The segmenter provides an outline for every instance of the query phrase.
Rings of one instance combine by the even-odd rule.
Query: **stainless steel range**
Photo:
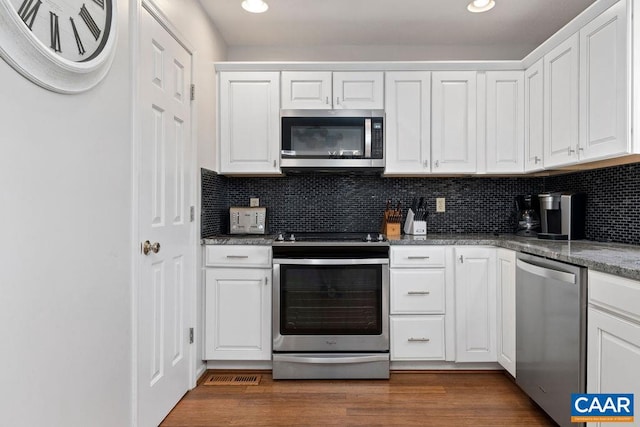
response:
[[[273,379],[331,378],[389,378],[389,245],[385,238],[377,233],[321,234],[296,234],[279,235],[273,245],[274,266],[273,353]]]

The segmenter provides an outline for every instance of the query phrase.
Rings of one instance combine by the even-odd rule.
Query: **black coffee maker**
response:
[[[540,212],[540,207],[538,195],[519,195],[515,197],[515,213],[516,219],[515,234],[519,236],[530,237],[537,237],[539,232],[541,231]]]

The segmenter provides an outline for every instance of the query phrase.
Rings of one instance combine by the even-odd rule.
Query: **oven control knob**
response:
[[[383,234],[378,234],[378,241],[383,241],[384,239],[384,238]]]
[[[279,233],[277,239],[275,240],[280,241],[284,241],[284,237],[282,233]]]
[[[290,241],[294,241],[296,240],[294,234],[292,233],[289,238]]]
[[[367,242],[371,242],[372,240],[371,234],[367,234],[366,239]]]

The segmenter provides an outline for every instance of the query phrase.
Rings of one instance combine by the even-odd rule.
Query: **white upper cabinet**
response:
[[[405,72],[387,72],[385,78],[386,148],[386,174],[422,174],[430,172],[431,128],[430,122],[431,116],[431,73],[426,71],[409,71]]]
[[[526,70],[524,74],[524,118],[525,122],[524,145],[524,166],[525,172],[531,172],[543,170],[544,122],[544,97],[543,60],[540,59]]]
[[[472,173],[476,171],[476,77],[476,71],[440,71],[432,73],[432,173]]]
[[[278,163],[280,126],[279,119],[280,72],[220,72],[220,174],[280,174]]]
[[[628,105],[627,64],[627,10],[625,1],[620,1],[585,26],[580,31],[580,108],[579,153],[580,160],[597,160],[627,153],[629,150],[627,134],[628,123],[627,116]]]
[[[281,76],[282,86],[282,109],[332,109],[332,72],[289,72],[283,71]]]
[[[384,109],[384,72],[369,72],[344,72],[282,71],[282,109]]]
[[[575,34],[544,56],[544,96],[545,105],[544,136],[544,164],[545,168],[576,163],[578,159],[577,149],[578,143],[579,93],[579,34]]]
[[[524,169],[524,75],[522,71],[493,71],[486,73],[486,169],[487,173],[522,173]]]

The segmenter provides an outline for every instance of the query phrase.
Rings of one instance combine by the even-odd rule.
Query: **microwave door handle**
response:
[[[371,153],[372,135],[371,128],[372,122],[371,118],[366,118],[364,121],[364,132],[365,132],[364,136],[365,142],[364,140],[365,145],[364,150],[364,158],[371,158]]]

